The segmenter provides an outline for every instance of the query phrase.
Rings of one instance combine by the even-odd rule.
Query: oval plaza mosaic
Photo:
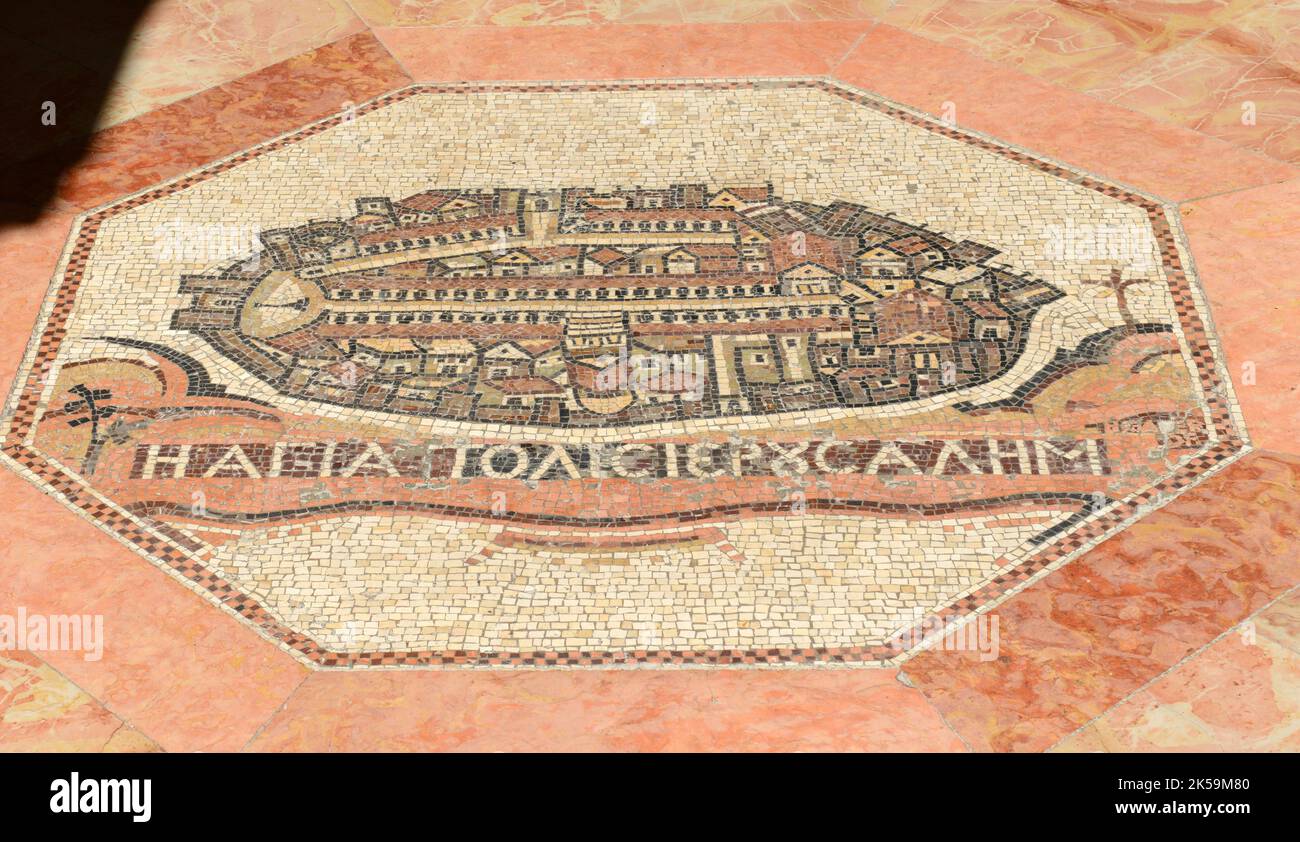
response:
[[[403,666],[872,665],[903,660],[932,632],[981,612],[1242,453],[1247,445],[1172,211],[1158,201],[830,82],[797,80],[410,87],[87,215],[76,226],[9,405],[4,459],[25,476],[299,657],[319,667]]]

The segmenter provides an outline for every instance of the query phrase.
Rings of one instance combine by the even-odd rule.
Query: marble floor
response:
[[[0,229],[3,304],[0,498],[11,515],[0,538],[0,751],[1287,751],[1300,747],[1299,369],[1282,330],[1298,313],[1300,6],[1244,0],[1117,3],[697,0],[406,0],[163,1],[150,6],[130,42],[87,149],[34,222]],[[24,49],[52,49],[36,31],[5,35]]]

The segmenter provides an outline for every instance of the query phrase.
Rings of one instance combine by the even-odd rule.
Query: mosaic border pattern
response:
[[[936,618],[950,624],[985,611],[1221,469],[1250,450],[1230,385],[1215,355],[1217,349],[1197,306],[1202,300],[1182,260],[1179,238],[1161,201],[942,122],[875,96],[823,78],[741,80],[420,84],[408,86],[165,183],[82,214],[39,317],[45,323],[25,354],[26,378],[16,381],[8,403],[12,413],[0,457],[39,487],[226,610],[240,616],[277,645],[315,668],[392,667],[482,667],[789,666],[801,664],[879,666],[900,663],[931,641],[903,650],[896,641],[919,639]],[[145,523],[92,490],[75,473],[31,447],[45,370],[57,356],[97,232],[106,219],[203,181],[254,158],[301,141],[352,118],[417,95],[453,93],[672,90],[730,90],[774,87],[805,88],[825,92],[942,136],[977,147],[1144,210],[1152,226],[1183,335],[1197,372],[1213,432],[1210,445],[1159,483],[1082,518],[1069,532],[1011,564],[1005,571],[932,615],[930,622],[899,631],[889,642],[859,647],[780,649],[483,652],[470,650],[386,652],[330,652],[305,635],[281,624],[258,602],[204,565],[210,557],[181,536]]]

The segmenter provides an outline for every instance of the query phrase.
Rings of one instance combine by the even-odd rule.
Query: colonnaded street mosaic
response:
[[[1244,452],[1245,437],[1172,210],[1145,196],[823,79],[410,87],[83,216],[73,233],[8,407],[5,462],[199,592],[313,666],[824,666],[893,664],[961,624],[987,635],[991,625],[967,622]]]

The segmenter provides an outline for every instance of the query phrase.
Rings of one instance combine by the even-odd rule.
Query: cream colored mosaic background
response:
[[[359,517],[322,522],[308,534],[292,536],[301,526],[250,531],[220,548],[214,561],[224,574],[240,582],[286,625],[306,631],[333,651],[479,650],[488,651],[849,647],[878,642],[961,593],[992,576],[1030,537],[1066,517],[1060,513],[1026,525],[1021,518],[978,517],[917,522],[849,517],[765,518],[725,525],[726,536],[745,559],[738,563],[713,544],[701,543],[674,550],[587,550],[574,553],[510,547],[471,567],[464,561],[500,531],[501,526],[443,523],[416,517]]]

